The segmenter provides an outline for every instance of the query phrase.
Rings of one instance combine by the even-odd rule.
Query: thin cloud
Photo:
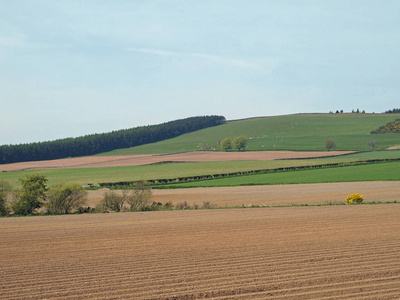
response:
[[[22,38],[13,38],[2,36],[0,36],[0,45],[6,47],[26,47],[27,45],[23,40]]]
[[[255,61],[251,61],[239,59],[234,59],[221,56],[207,54],[201,53],[191,53],[175,52],[156,49],[144,48],[130,48],[129,51],[147,54],[151,55],[166,56],[181,56],[198,58],[204,60],[213,62],[218,64],[225,65],[232,67],[244,69],[263,70],[267,68],[275,65],[275,63],[271,61],[265,60]]]
[[[168,51],[155,49],[143,48],[129,48],[128,50],[133,52],[137,52],[147,54],[163,56],[175,56],[179,55],[179,53]]]
[[[206,54],[196,53],[192,53],[191,56],[215,62],[220,64],[227,65],[238,68],[247,69],[254,69],[256,70],[263,69],[263,65],[259,64],[260,63],[250,62],[245,60],[235,59],[228,58],[219,56]]]

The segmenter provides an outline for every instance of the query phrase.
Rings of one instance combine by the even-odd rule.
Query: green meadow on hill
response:
[[[378,114],[344,113],[342,114],[301,114],[267,117],[230,121],[222,125],[193,132],[171,139],[159,142],[126,149],[119,149],[114,152],[107,152],[98,155],[119,155],[142,154],[175,153],[179,152],[220,149],[219,142],[225,138],[234,138],[242,135],[248,138],[248,146],[247,150],[252,151],[285,150],[304,151],[318,151],[325,150],[324,143],[327,139],[335,140],[336,150],[345,150],[366,151],[371,149],[366,142],[373,140],[377,142],[377,149],[385,149],[400,143],[400,134],[370,134],[371,131],[400,117],[400,114]]]

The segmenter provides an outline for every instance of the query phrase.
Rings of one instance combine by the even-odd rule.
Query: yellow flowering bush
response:
[[[364,201],[363,196],[358,193],[354,193],[356,194],[352,194],[345,199],[346,203],[351,204],[356,203],[360,203]]]

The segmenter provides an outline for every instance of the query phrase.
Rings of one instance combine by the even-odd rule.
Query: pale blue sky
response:
[[[400,0],[330,0],[273,0],[183,0],[142,0],[0,0],[0,144],[12,144],[72,137],[158,123],[191,116],[217,114],[230,119],[307,112],[328,112],[342,109],[348,111],[358,108],[371,112],[380,112],[400,106],[399,98],[400,92]]]

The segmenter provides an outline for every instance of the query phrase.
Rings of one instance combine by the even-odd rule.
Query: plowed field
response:
[[[43,161],[34,161],[0,165],[0,171],[11,171],[30,170],[47,169],[70,168],[84,168],[107,167],[133,166],[153,164],[167,162],[197,162],[220,161],[249,160],[265,160],[307,158],[315,158],[341,155],[351,153],[351,151],[338,151],[302,152],[280,151],[267,151],[263,152],[191,152],[175,154],[155,155],[136,155],[114,156],[93,156]]]
[[[9,218],[0,219],[0,299],[260,299],[400,299],[400,204],[383,205],[306,207],[156,212]]]
[[[221,187],[181,189],[169,189],[153,190],[151,201],[164,203],[170,201],[174,204],[180,202],[187,201],[191,206],[195,203],[201,206],[205,202],[210,202],[219,207],[254,206],[280,206],[308,204],[313,204],[344,203],[347,196],[356,192],[362,194],[366,202],[376,202],[395,201],[400,202],[400,181],[392,181],[380,182],[376,181],[374,182],[354,182],[332,183],[308,184],[273,185],[253,186]],[[106,189],[94,191],[89,191],[88,205],[94,208],[103,197]]]

